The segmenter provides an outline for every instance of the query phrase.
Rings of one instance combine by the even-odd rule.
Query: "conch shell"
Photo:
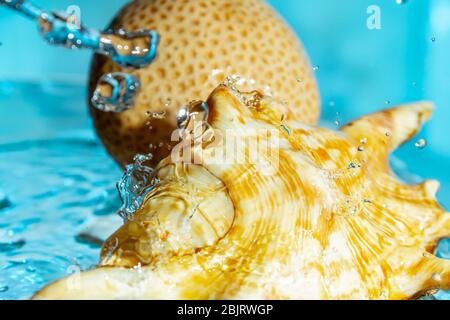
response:
[[[401,183],[390,172],[388,156],[391,151],[413,136],[432,112],[432,105],[426,102],[402,106],[370,115],[344,126],[339,132],[290,122],[284,122],[275,101],[260,94],[241,94],[221,85],[210,96],[207,102],[210,109],[208,123],[215,133],[195,148],[182,154],[182,159],[165,158],[156,169],[160,184],[149,194],[139,211],[105,242],[99,268],[58,281],[38,293],[34,298],[155,299],[399,299],[412,298],[435,289],[450,289],[450,261],[437,258],[432,252],[439,240],[450,235],[450,214],[444,212],[435,199],[439,184],[433,180],[412,186]],[[229,138],[229,132],[237,134],[239,141],[247,139],[246,147],[238,152],[231,152],[233,161],[221,161],[221,152],[231,150],[225,140]],[[271,140],[277,146],[275,154],[263,147],[258,149],[256,162],[250,155],[251,149],[261,141]]]

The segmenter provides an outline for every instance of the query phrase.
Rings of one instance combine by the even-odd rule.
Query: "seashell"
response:
[[[313,71],[303,46],[290,28],[266,2],[261,0],[232,0],[222,1],[200,0],[136,0],[127,5],[112,22],[111,28],[116,29],[122,28],[129,32],[144,29],[156,30],[161,36],[156,59],[147,67],[136,70],[122,68],[106,57],[95,55],[92,66],[90,80],[90,97],[92,95],[97,82],[102,75],[112,72],[128,72],[140,79],[141,89],[135,100],[133,109],[118,114],[100,111],[91,106],[90,111],[98,134],[107,150],[121,166],[131,162],[135,154],[153,152],[155,157],[150,162],[154,167],[171,152],[165,145],[171,142],[170,133],[176,128],[175,115],[179,108],[195,99],[204,99],[227,77],[242,89],[253,88],[272,95],[278,99],[286,99],[286,105],[280,103],[279,107],[288,119],[294,119],[309,124],[315,124],[319,116],[320,108],[319,95]],[[165,118],[154,118],[148,114],[165,112]],[[148,150],[149,145],[158,146],[162,141],[164,147]]]
[[[364,117],[345,126],[339,132],[282,120],[276,101],[259,93],[242,94],[220,85],[208,98],[209,124],[214,136],[178,150],[161,162],[155,170],[161,183],[147,197],[136,214],[104,243],[99,268],[58,281],[39,292],[34,298],[45,299],[95,298],[133,299],[408,299],[436,289],[450,289],[450,261],[437,258],[433,253],[439,239],[450,236],[450,215],[441,208],[434,197],[440,185],[434,180],[417,185],[407,185],[397,180],[389,169],[388,154],[415,134],[432,113],[432,104],[424,102],[401,106]],[[245,142],[243,148],[232,148],[234,142]],[[224,153],[231,157],[224,162]]]

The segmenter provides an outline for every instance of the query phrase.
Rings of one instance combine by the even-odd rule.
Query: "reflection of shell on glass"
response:
[[[450,236],[450,215],[441,208],[435,199],[439,184],[433,180],[412,186],[403,184],[392,175],[388,163],[389,153],[416,133],[422,123],[430,117],[433,107],[427,103],[407,105],[369,115],[347,125],[338,132],[291,122],[282,122],[274,101],[264,96],[248,108],[230,88],[220,86],[209,97],[209,123],[216,132],[225,137],[227,132],[234,132],[249,142],[241,155],[236,152],[232,162],[217,161],[224,143],[217,142],[192,151],[191,157],[201,151],[201,164],[175,163],[167,157],[156,169],[160,184],[148,195],[139,211],[104,243],[100,268],[80,274],[80,289],[67,290],[67,279],[56,282],[38,293],[36,298],[122,298],[213,299],[249,298],[262,299],[395,299],[411,298],[437,288],[450,289],[450,261],[437,258],[432,253],[439,239]],[[261,137],[259,133],[269,130],[279,136],[275,170],[267,172],[264,167],[249,161],[248,153]],[[257,151],[262,162],[273,163],[265,152]]]

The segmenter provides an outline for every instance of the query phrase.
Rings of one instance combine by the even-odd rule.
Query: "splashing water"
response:
[[[98,52],[112,57],[113,61],[122,66],[126,67],[139,68],[144,67],[152,62],[156,56],[158,46],[160,37],[156,31],[150,30],[141,30],[134,32],[127,32],[120,28],[116,33],[112,30],[100,35],[100,43]]]
[[[90,49],[100,54],[110,56],[113,61],[121,66],[128,67],[139,68],[150,64],[156,56],[159,40],[159,36],[157,32],[152,30],[143,30],[129,33],[123,30],[102,32],[84,27],[78,20],[67,14],[45,11],[25,0],[0,0],[0,4],[15,10],[36,21],[42,36],[48,43],[61,46],[72,49],[78,49],[83,48]]]
[[[0,0],[0,4],[12,9],[36,21],[42,36],[48,43],[72,49],[90,49],[96,52],[110,57],[114,62],[123,67],[140,68],[150,64],[156,56],[160,37],[156,31],[150,30],[141,30],[134,32],[130,32],[120,29],[116,32],[112,29],[104,32],[84,27],[77,17],[64,13],[51,12],[43,10],[26,0]],[[93,106],[102,111],[122,112],[132,107],[135,96],[140,86],[139,80],[135,76],[124,73],[105,74],[99,81],[92,99]]]
[[[134,159],[135,163],[126,166],[126,170],[121,180],[117,183],[117,187],[122,202],[122,206],[117,213],[125,220],[130,219],[133,215],[141,206],[147,194],[153,190],[157,186],[159,182],[155,175],[155,171],[151,168],[142,164],[145,162],[151,160],[152,156],[150,155],[136,155]]]
[[[91,99],[93,105],[96,109],[107,112],[122,112],[131,108],[134,104],[134,99],[141,86],[140,81],[130,74],[119,72],[105,74],[101,77],[98,82],[95,90]]]

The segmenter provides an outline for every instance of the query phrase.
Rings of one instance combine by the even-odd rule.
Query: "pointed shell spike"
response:
[[[344,126],[341,130],[358,141],[364,138],[370,137],[366,149],[375,150],[383,145],[385,146],[384,153],[386,155],[395,149],[400,145],[409,140],[419,131],[421,127],[431,116],[434,106],[431,102],[418,102],[416,103],[408,104],[385,110],[363,117]]]

